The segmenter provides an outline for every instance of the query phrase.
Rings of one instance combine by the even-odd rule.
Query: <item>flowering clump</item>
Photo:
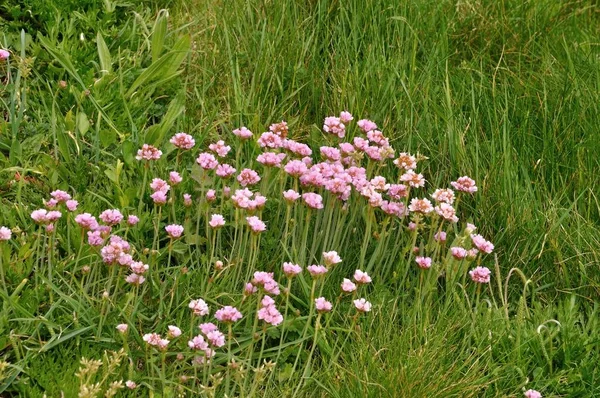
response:
[[[257,315],[259,320],[262,320],[267,323],[273,326],[277,326],[283,321],[283,317],[280,313],[275,306],[275,302],[272,298],[268,296],[264,296],[261,302],[261,307],[259,310]]]

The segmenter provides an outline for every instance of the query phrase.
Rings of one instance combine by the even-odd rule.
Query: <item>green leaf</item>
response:
[[[99,58],[101,69],[101,75],[112,73],[112,64],[110,52],[100,32],[97,32],[97,45]]]
[[[85,135],[85,133],[89,130],[90,124],[87,116],[83,111],[79,111],[77,115],[77,127],[81,135]]]
[[[154,25],[151,44],[152,60],[154,62],[158,60],[163,49],[167,31],[167,20],[169,15],[167,10],[162,9],[159,13]]]
[[[92,329],[92,326],[86,326],[88,327],[81,328],[73,331],[67,334],[60,336],[61,335],[56,335],[47,343],[40,349],[40,352],[45,352],[58,345],[70,339],[86,332]]]

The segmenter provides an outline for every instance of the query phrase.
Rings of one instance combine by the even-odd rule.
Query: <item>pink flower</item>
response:
[[[206,194],[206,200],[209,202],[213,202],[215,199],[216,201],[216,191],[213,189],[209,189]]]
[[[176,185],[182,182],[182,178],[179,173],[175,171],[171,171],[169,175],[169,180],[171,184]]]
[[[542,394],[536,390],[530,389],[531,390],[527,390],[524,394],[526,398],[542,398]]]
[[[57,202],[62,203],[67,202],[65,201],[71,200],[71,194],[70,196],[67,192],[60,190],[56,190],[50,193],[51,197],[55,199]]]
[[[266,226],[264,222],[261,221],[258,217],[254,216],[249,216],[251,217],[246,217],[248,224],[253,232],[256,233],[262,232],[266,230]]]
[[[343,138],[345,135],[345,125],[340,118],[334,116],[330,116],[325,118],[323,126],[323,131],[331,134],[336,135],[340,138]]]
[[[360,312],[366,313],[371,311],[371,303],[362,298],[358,299],[353,301],[353,302],[356,309]]]
[[[261,148],[268,148],[275,149],[283,147],[283,142],[282,138],[278,135],[272,132],[264,132],[257,140]]]
[[[162,338],[159,334],[155,333],[148,333],[143,336],[143,340],[148,344],[152,346],[159,346]]]
[[[311,192],[307,193],[303,193],[302,197],[304,201],[310,208],[317,209],[321,209],[324,207],[322,201],[323,200],[321,195],[314,193]]]
[[[448,204],[453,204],[454,200],[455,200],[455,196],[454,192],[450,189],[436,189],[434,193],[430,196],[436,201],[439,202],[444,202]]]
[[[195,350],[205,350],[209,348],[207,343],[202,335],[198,335],[194,337],[193,336],[192,340],[188,341],[188,347]]]
[[[377,130],[372,130],[368,132],[367,133],[367,137],[369,141],[379,146],[389,146],[389,140],[385,137],[381,131]]]
[[[283,271],[285,275],[289,278],[293,277],[301,273],[302,269],[298,264],[294,264],[289,262],[284,262],[283,265]]]
[[[273,273],[270,273],[262,271],[258,271],[254,273],[252,283],[256,285],[262,286],[263,290],[264,290],[268,293],[275,295],[279,295],[280,291],[277,282],[273,278]]]
[[[59,211],[49,211],[46,215],[46,220],[51,223],[55,222],[56,221],[62,217],[62,213]]]
[[[473,243],[477,248],[479,250],[483,252],[489,254],[493,252],[494,246],[492,243],[484,239],[481,235],[477,234],[472,234],[471,237]]]
[[[415,259],[415,260],[419,267],[423,269],[427,269],[431,268],[432,263],[432,259],[429,257],[417,256]]]
[[[264,296],[261,302],[261,307],[257,314],[258,319],[264,321],[269,324],[273,326],[277,326],[283,321],[283,317],[276,307],[275,308],[274,300],[268,296]]]
[[[458,222],[458,217],[456,216],[456,212],[452,205],[449,204],[444,202],[442,202],[437,206],[435,208],[435,212],[439,215],[446,220],[454,223]]]
[[[416,212],[426,214],[432,212],[434,209],[431,203],[428,199],[425,198],[421,199],[417,198],[413,198],[410,203],[409,208],[410,212]]]
[[[55,208],[58,204],[59,202],[55,199],[51,199],[47,201],[44,201],[44,206],[49,209],[51,209]]]
[[[162,155],[162,151],[151,145],[145,144],[143,144],[142,149],[138,150],[136,158],[138,160],[159,160]]]
[[[467,176],[464,176],[459,178],[455,181],[451,182],[451,184],[456,190],[464,192],[471,193],[471,194],[477,192],[478,189],[476,185],[475,181]]]
[[[170,140],[171,143],[175,146],[180,149],[188,150],[194,147],[195,145],[195,141],[193,137],[190,135],[182,132],[174,135]]]
[[[167,336],[172,339],[175,338],[179,337],[182,333],[181,329],[176,326],[170,325],[168,327],[168,331]]]
[[[243,127],[233,130],[233,134],[235,135],[242,140],[244,140],[252,138],[253,134],[250,130],[245,127]]]
[[[318,297],[320,298],[315,299],[315,306],[318,312],[327,312],[331,311],[332,307],[332,303],[328,301],[323,297]]]
[[[78,206],[78,201],[74,200],[70,200],[66,201],[66,206],[69,211],[71,211],[71,212],[76,210]]]
[[[354,279],[357,283],[362,284],[367,284],[372,282],[371,278],[367,273],[357,269],[354,274]]]
[[[243,169],[237,177],[237,181],[244,187],[258,183],[261,179],[257,172],[251,169],[245,168],[247,169]]]
[[[467,257],[467,250],[461,247],[451,247],[450,252],[451,250],[451,254],[455,259],[460,260],[461,260]]]
[[[125,280],[127,283],[135,285],[140,285],[144,283],[145,281],[145,277],[141,275],[133,273],[129,275],[128,275]]]
[[[290,160],[284,167],[284,171],[290,175],[296,177],[298,177],[302,175],[307,172],[308,169],[306,165],[302,161],[298,160]]]
[[[192,199],[190,194],[186,193],[184,193],[183,196],[184,206],[186,207],[190,207],[192,204]]]
[[[128,325],[126,324],[120,324],[116,326],[116,330],[117,329],[119,333],[124,334],[128,331]]]
[[[408,196],[408,189],[406,185],[402,184],[391,184],[388,190],[388,195],[392,198],[396,200],[399,200]]]
[[[140,261],[136,262],[131,262],[129,265],[131,271],[137,274],[143,274],[149,269],[149,265],[146,264]]]
[[[341,155],[340,151],[336,148],[325,146],[321,146],[320,149],[321,156],[330,161],[338,161],[341,159]]]
[[[180,238],[184,230],[183,226],[175,224],[172,224],[167,226],[166,225],[165,229],[170,238],[175,239]]]
[[[212,153],[201,153],[196,160],[196,163],[205,170],[211,170],[216,168],[218,164],[218,162]]]
[[[280,121],[282,122],[272,124],[269,126],[269,130],[273,133],[281,137],[282,138],[286,138],[287,135],[289,130],[287,122],[283,121]]]
[[[37,209],[39,210],[34,210],[31,214],[31,218],[38,224],[44,224],[48,222],[47,217],[48,211],[45,209]]]
[[[218,329],[218,327],[214,324],[210,322],[206,322],[208,323],[203,323],[199,325],[199,328],[204,335],[205,335],[213,331],[217,331]]]
[[[355,291],[357,287],[355,283],[354,283],[350,280],[346,278],[344,278],[342,284],[341,282],[341,287],[342,291],[347,292],[345,293],[350,293]]]
[[[0,227],[0,241],[7,241],[11,239],[12,231],[8,228],[4,226]]]
[[[102,212],[99,217],[105,224],[110,226],[118,224],[123,220],[123,216],[119,210],[115,209],[110,209]]]
[[[154,178],[150,184],[150,188],[155,192],[159,191],[164,193],[166,194],[170,189],[170,187],[167,182],[162,179],[158,178]]]
[[[340,257],[336,251],[331,251],[327,252],[323,252],[323,256],[325,264],[325,265],[329,267],[329,266],[341,263],[342,261],[341,257]]]
[[[96,221],[95,217],[88,213],[83,213],[76,216],[75,217],[75,221],[78,225],[84,229],[93,230],[95,230],[98,225],[97,221]]]
[[[215,312],[215,318],[222,322],[235,322],[242,318],[241,312],[234,307],[230,306],[225,306]]]
[[[411,231],[415,231],[417,228],[417,224],[413,222],[409,222],[408,227],[409,230]]]
[[[400,181],[408,183],[408,185],[415,188],[424,187],[426,181],[423,176],[424,175],[415,173],[413,170],[409,170],[400,177]]]
[[[167,203],[167,195],[165,192],[161,191],[157,191],[150,195],[150,196],[155,204],[156,205],[163,205]]]
[[[89,244],[96,247],[98,246],[102,246],[104,243],[104,239],[101,234],[101,231],[95,230],[97,231],[89,231],[87,232],[88,238],[88,244]]]
[[[477,229],[476,226],[470,223],[468,223],[466,224],[465,233],[469,235],[471,234]]]
[[[219,214],[214,214],[211,216],[211,220],[209,221],[209,225],[213,228],[219,228],[225,225],[225,220],[223,216]]]
[[[415,169],[417,165],[416,157],[413,156],[407,153],[402,152],[404,153],[400,153],[398,158],[393,161],[394,164],[398,167],[403,169],[407,171]]]
[[[257,292],[257,288],[251,283],[246,283],[244,289],[244,294],[247,295],[252,295],[252,294]]]
[[[209,343],[213,346],[217,347],[221,347],[225,345],[225,336],[218,330],[214,330],[207,333],[206,334],[207,339]]]
[[[373,121],[365,119],[362,119],[357,122],[358,127],[366,133],[367,132],[377,129],[378,127]]]
[[[353,116],[348,112],[346,111],[342,111],[340,114],[339,118],[342,123],[347,124],[351,121],[353,120]]]
[[[300,198],[300,194],[295,191],[291,189],[290,190],[284,191],[283,194],[285,200],[289,202],[293,202]]]
[[[263,152],[265,153],[259,154],[256,160],[263,165],[271,167],[280,166],[281,163],[286,156],[284,153]]]
[[[0,60],[5,61],[10,57],[10,52],[4,49],[0,49]]]
[[[129,215],[127,220],[127,224],[130,226],[134,226],[135,225],[139,222],[139,218],[137,216],[133,215]]]
[[[491,272],[487,267],[483,267],[479,266],[468,272],[472,280],[477,283],[489,283],[490,281]]]
[[[136,388],[137,388],[137,384],[133,381],[132,380],[128,380],[125,382],[125,386],[129,389],[132,390]]]
[[[232,147],[225,145],[225,141],[221,140],[220,140],[215,143],[209,145],[209,149],[214,152],[220,157],[224,157],[228,154]]]
[[[205,301],[201,299],[191,300],[188,306],[193,311],[194,315],[201,316],[208,315],[209,313],[209,308]]]
[[[55,229],[55,225],[51,223],[49,224],[47,224],[45,228],[47,232],[53,232]]]
[[[472,248],[467,251],[467,260],[474,260],[479,252],[476,248]]]
[[[319,277],[323,275],[328,272],[328,271],[326,267],[322,265],[311,265],[307,267],[307,271],[315,278]]]
[[[234,174],[235,174],[237,170],[235,168],[228,164],[219,164],[216,169],[216,175],[222,178],[228,178]]]

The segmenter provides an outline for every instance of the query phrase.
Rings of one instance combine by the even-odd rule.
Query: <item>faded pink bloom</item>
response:
[[[474,282],[481,283],[489,283],[490,281],[491,272],[487,267],[483,267],[479,266],[468,272]]]
[[[9,51],[4,49],[0,49],[0,60],[4,61],[8,60],[10,56],[10,52]]]
[[[542,394],[536,390],[530,389],[524,393],[525,398],[542,398]]]
[[[280,121],[282,122],[272,124],[269,126],[269,130],[273,133],[281,137],[282,138],[286,138],[289,130],[287,122],[283,121]]]
[[[412,212],[417,212],[425,214],[429,213],[434,210],[433,206],[429,200],[425,198],[421,199],[417,198],[413,198],[409,206],[409,210]]]
[[[377,129],[379,127],[373,121],[366,119],[362,119],[357,122],[358,127],[366,133],[367,132]]]
[[[235,135],[242,140],[244,140],[252,138],[253,134],[250,130],[245,127],[243,127],[233,130],[233,134]]]
[[[355,137],[353,141],[354,147],[359,150],[364,151],[369,147],[369,141],[361,137]]]
[[[409,222],[408,227],[409,230],[411,231],[415,231],[417,228],[417,224],[413,222]]]
[[[128,325],[126,324],[118,324],[116,327],[119,333],[124,334],[128,331]]]
[[[188,341],[188,347],[194,350],[207,350],[209,347],[207,342],[205,341],[204,336],[200,335],[198,335],[194,337],[193,336],[192,340]]]
[[[215,143],[209,145],[209,149],[214,152],[220,157],[224,157],[228,154],[232,147],[225,145],[225,141],[221,140],[220,140]]]
[[[123,216],[119,210],[115,209],[110,209],[102,212],[99,217],[105,224],[110,226],[118,224],[123,220]]]
[[[467,257],[467,250],[461,247],[451,247],[450,250],[453,257],[458,260],[461,260]]]
[[[342,261],[341,257],[340,257],[336,251],[331,251],[327,252],[323,252],[323,256],[325,264],[325,265],[329,267],[329,266],[341,263]]]
[[[283,194],[285,200],[289,202],[293,202],[300,198],[300,194],[295,191],[291,189],[290,190],[284,191]]]
[[[261,179],[257,172],[251,169],[245,168],[247,169],[243,169],[237,177],[237,181],[244,187],[248,186],[249,185],[254,185],[260,181]]]
[[[251,283],[246,283],[244,289],[244,294],[247,295],[252,295],[252,294],[257,292],[257,288]]]
[[[143,340],[148,344],[152,346],[159,346],[162,338],[159,334],[155,333],[148,333],[143,336]]]
[[[293,277],[301,273],[302,269],[298,264],[294,264],[289,262],[284,262],[283,265],[283,271],[285,275],[289,278]]]
[[[216,191],[213,189],[209,189],[206,194],[206,200],[209,202],[213,202],[215,199],[216,201]]]
[[[213,154],[204,152],[206,153],[201,153],[196,160],[196,163],[205,170],[211,170],[216,168],[218,164],[218,162]]]
[[[133,273],[129,275],[128,275],[125,280],[127,283],[135,285],[140,285],[144,283],[145,281],[145,277],[141,275]]]
[[[230,306],[225,306],[215,312],[215,318],[220,321],[225,323],[230,322],[235,322],[242,318],[241,312],[234,307]]]
[[[53,232],[55,229],[55,225],[51,223],[49,224],[47,224],[45,228],[47,232]]]
[[[204,335],[205,335],[213,331],[217,331],[219,329],[218,328],[214,323],[208,322],[207,323],[203,323],[199,325],[199,328]]]
[[[408,196],[408,188],[406,185],[402,184],[391,184],[387,192],[390,197],[396,200],[399,200]]]
[[[482,237],[481,235],[477,234],[472,234],[471,237],[473,243],[477,248],[478,250],[488,254],[492,253],[494,246],[493,244]]]
[[[344,278],[342,284],[341,282],[341,287],[342,291],[347,292],[345,293],[350,293],[355,291],[357,287],[355,283],[354,283],[350,280],[346,278]]]
[[[167,195],[165,192],[161,191],[157,191],[150,195],[150,196],[155,204],[156,205],[163,205],[167,203]]]
[[[59,202],[55,199],[51,199],[47,201],[44,201],[44,206],[49,209],[51,209],[55,208],[58,204]]]
[[[446,220],[454,223],[458,222],[458,218],[456,215],[456,211],[453,207],[453,206],[447,203],[443,202],[442,202],[437,206],[435,208],[435,212],[439,215]]]
[[[149,265],[144,263],[140,261],[135,262],[131,261],[133,262],[130,262],[129,267],[131,271],[137,274],[143,274],[149,269]]]
[[[257,141],[261,148],[268,148],[275,149],[283,147],[283,142],[282,137],[272,132],[263,132]]]
[[[262,232],[266,230],[266,224],[259,219],[258,217],[254,216],[249,216],[251,217],[246,217],[248,224],[253,232],[256,233]]]
[[[159,160],[162,155],[162,151],[151,145],[145,144],[143,144],[142,149],[138,150],[136,158],[138,160],[148,160],[146,161],[155,160]]]
[[[382,147],[386,147],[389,146],[389,141],[380,130],[372,130],[368,132],[367,133],[367,137],[369,141],[377,145]]]
[[[136,388],[137,388],[137,384],[133,381],[132,380],[128,380],[125,382],[125,386],[129,389],[132,390]]]
[[[216,169],[216,175],[222,178],[228,178],[235,174],[237,170],[235,168],[228,164],[219,164]]]
[[[176,134],[169,140],[172,144],[180,149],[188,150],[194,147],[195,145],[195,141],[194,139],[191,135],[181,132]]]
[[[168,331],[167,336],[172,339],[175,338],[179,337],[182,333],[181,329],[179,327],[171,325],[168,326]]]
[[[362,284],[367,284],[372,282],[371,278],[367,273],[357,269],[354,274],[354,279],[357,283]]]
[[[309,192],[303,194],[302,197],[304,201],[310,208],[317,209],[322,209],[324,206],[322,202],[322,196],[316,193]]]
[[[222,334],[219,330],[216,330],[206,333],[206,337],[209,343],[213,346],[217,347],[221,347],[225,345],[225,337],[223,333]]]
[[[319,277],[323,275],[328,272],[328,271],[326,267],[322,265],[311,265],[307,267],[307,271],[315,278]]]
[[[209,225],[213,228],[219,228],[225,225],[225,221],[224,217],[220,214],[214,214],[211,216],[211,220],[209,221]]]
[[[7,241],[11,239],[12,231],[8,228],[4,226],[0,227],[0,241]]]
[[[353,120],[353,116],[348,112],[346,111],[342,111],[340,114],[339,118],[342,123],[347,124],[351,121]]]
[[[332,303],[328,301],[323,297],[318,297],[320,298],[315,299],[315,306],[318,312],[330,312],[332,308]]]
[[[205,301],[201,299],[191,300],[188,306],[193,311],[194,315],[201,316],[208,315],[209,313],[209,308]]]
[[[134,226],[135,225],[139,222],[139,218],[137,216],[133,215],[129,215],[127,220],[127,224],[130,226]]]
[[[471,193],[471,194],[477,192],[478,189],[476,185],[475,181],[467,176],[464,176],[459,178],[455,181],[451,182],[451,184],[456,190],[464,192]]]
[[[400,181],[408,183],[411,187],[415,188],[424,187],[426,181],[422,174],[415,173],[413,170],[409,170],[400,177]]]
[[[56,221],[62,217],[62,213],[59,211],[49,211],[46,215],[46,220],[51,223],[55,222]]]
[[[469,235],[471,234],[477,229],[475,225],[470,223],[468,223],[466,224],[465,233]]]
[[[415,156],[402,152],[404,153],[400,153],[398,158],[393,161],[394,164],[398,167],[403,169],[407,171],[410,170],[414,170],[417,166],[417,161]]]
[[[371,303],[366,300],[367,299],[361,298],[353,301],[355,307],[358,311],[363,313],[370,312],[371,310]]]
[[[82,213],[75,216],[75,221],[78,225],[84,229],[93,230],[97,228],[98,224],[95,217],[88,213]]]
[[[444,231],[439,231],[441,232],[437,232],[434,236],[434,240],[438,242],[442,243],[446,242],[447,237],[447,233]]]
[[[192,204],[192,199],[190,194],[186,193],[184,193],[183,196],[184,206],[186,207],[190,207]]]
[[[474,260],[479,252],[476,248],[472,248],[467,251],[467,260]]]
[[[170,238],[175,239],[180,238],[184,230],[183,226],[175,224],[172,224],[167,226],[166,225],[165,229]]]
[[[45,209],[37,209],[39,210],[34,210],[31,214],[31,218],[38,224],[46,224],[48,221],[47,217],[48,211]]]
[[[175,171],[171,171],[169,174],[169,180],[171,184],[176,185],[182,182],[183,179],[182,178],[179,173]]]
[[[455,196],[454,192],[450,189],[436,189],[434,193],[430,196],[436,201],[439,202],[444,202],[448,204],[453,204],[454,200],[455,200]]]
[[[222,270],[224,265],[222,261],[221,260],[217,260],[215,263],[215,268],[218,270]]]
[[[423,269],[427,269],[431,268],[432,263],[432,259],[429,257],[417,256],[415,259],[416,262],[419,267]]]

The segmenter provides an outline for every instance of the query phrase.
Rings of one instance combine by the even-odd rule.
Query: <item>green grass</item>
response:
[[[321,120],[344,109],[377,122],[398,152],[405,150],[430,157],[421,169],[434,187],[465,174],[474,177],[480,189],[476,197],[463,204],[484,235],[495,243],[502,283],[512,268],[519,268],[532,281],[526,293],[516,274],[510,279],[506,313],[499,299],[475,315],[460,300],[449,307],[433,302],[430,323],[420,328],[412,294],[383,279],[368,294],[377,307],[360,326],[369,332],[350,344],[335,364],[317,363],[303,396],[457,396],[522,396],[522,389],[536,388],[548,396],[588,397],[600,395],[598,301],[600,290],[600,175],[600,119],[599,20],[596,1],[507,0],[415,1],[196,1],[120,5],[112,12],[100,5],[82,6],[80,12],[45,7],[31,17],[10,17],[2,8],[0,41],[20,67],[19,88],[12,83],[0,89],[4,119],[0,121],[0,225],[29,225],[29,214],[53,188],[68,188],[86,198],[86,211],[98,213],[110,203],[120,207],[138,207],[135,198],[140,177],[132,156],[143,142],[163,142],[175,131],[189,131],[204,146],[242,124],[259,133],[271,123],[285,118],[293,137],[315,145],[322,141]],[[104,349],[117,349],[110,324],[99,342],[88,332],[38,353],[44,342],[33,343],[22,373],[8,392],[25,396],[72,394],[80,357],[100,358]],[[13,362],[9,331],[46,338],[73,327],[73,311],[86,313],[96,322],[97,310],[66,301],[54,308],[25,287],[21,300],[28,307],[22,315],[2,313],[0,357]],[[271,380],[266,395],[289,396],[297,385],[298,375]],[[165,65],[132,95],[128,90],[144,70],[167,54]],[[169,8],[167,36],[152,35],[159,9]],[[278,236],[266,238],[262,261],[278,254]],[[102,36],[110,55],[102,61],[98,53],[97,34]],[[26,327],[13,320],[30,317]],[[32,246],[22,246],[25,259]],[[69,85],[59,89],[60,79]]]

